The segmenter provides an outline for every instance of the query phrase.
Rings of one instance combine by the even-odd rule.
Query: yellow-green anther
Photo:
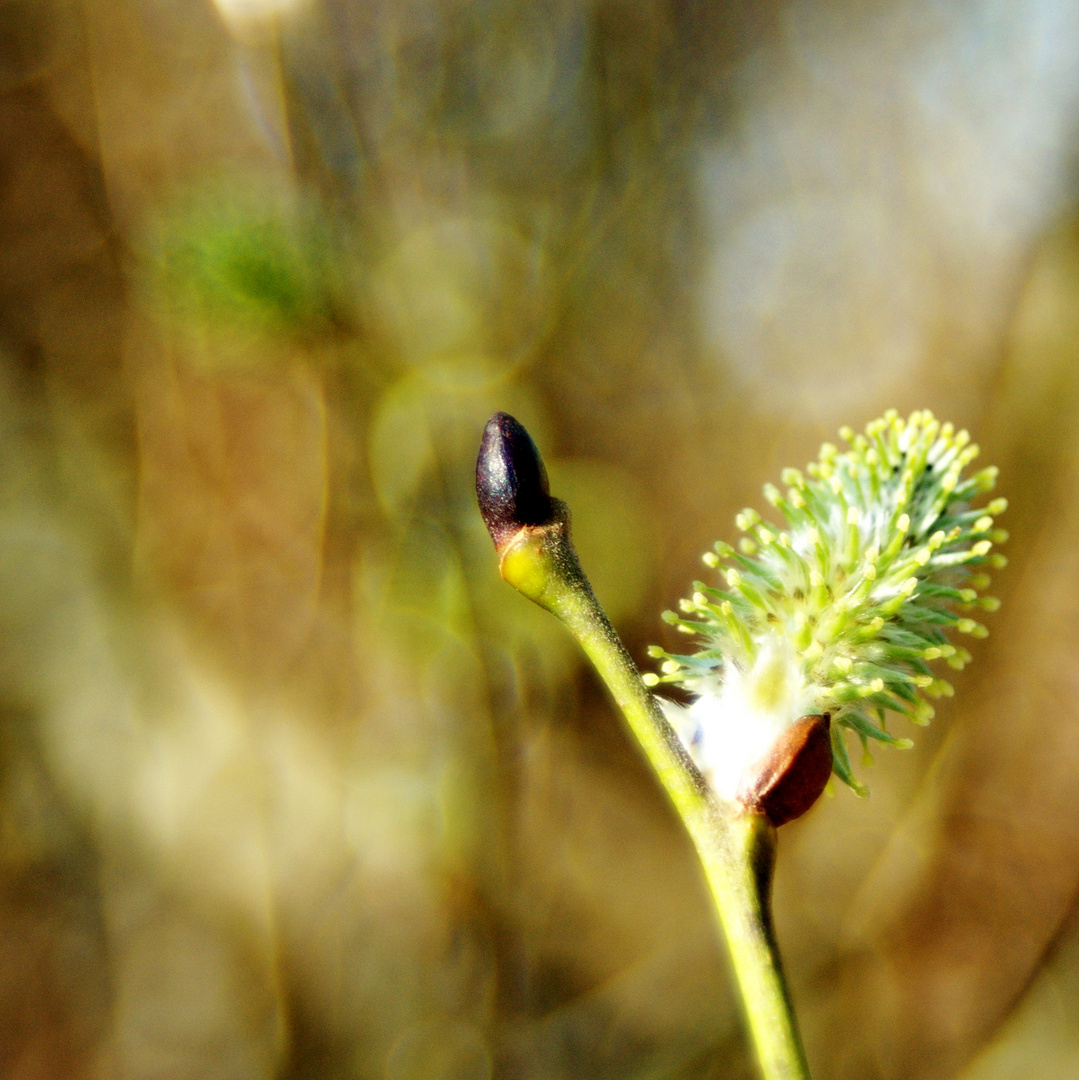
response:
[[[846,513],[847,534],[846,539],[846,547],[844,558],[847,565],[852,565],[857,557],[859,542],[859,527],[860,515],[857,506],[849,506]]]
[[[910,527],[910,516],[906,513],[901,513],[896,521],[882,553],[881,562],[888,563],[895,559],[901,549],[907,542],[907,537]]]

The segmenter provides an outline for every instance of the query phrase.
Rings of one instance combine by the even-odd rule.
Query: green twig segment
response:
[[[736,813],[717,802],[654,698],[595,598],[569,539],[566,509],[554,499],[555,519],[547,525],[524,528],[503,547],[502,576],[536,603],[553,613],[572,633],[606,685],[691,836],[703,866],[717,916],[728,946],[748,1025],[764,1080],[809,1080],[808,1068],[773,934],[769,903],[776,831],[764,815],[750,812]]]
[[[775,850],[776,830],[763,814],[747,813],[728,818],[708,834],[687,823],[703,866],[723,933],[726,939],[747,1022],[764,1080],[809,1080],[809,1071],[773,930],[770,900]]]

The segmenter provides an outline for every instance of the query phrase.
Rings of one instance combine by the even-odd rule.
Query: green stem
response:
[[[769,902],[775,846],[775,829],[763,814],[729,810],[715,799],[658,705],[595,598],[568,539],[564,519],[540,528],[525,530],[503,551],[502,570],[504,578],[564,622],[604,681],[689,832],[701,860],[719,924],[727,942],[748,1025],[764,1080],[809,1080],[808,1068],[773,932]]]
[[[690,830],[708,881],[715,908],[727,943],[762,1075],[767,1080],[809,1080],[809,1072],[773,931],[770,906],[770,893],[775,850],[775,829],[762,814],[745,814],[727,818],[718,837],[715,830],[710,836]]]

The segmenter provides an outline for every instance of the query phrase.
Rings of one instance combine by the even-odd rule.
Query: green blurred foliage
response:
[[[264,364],[283,348],[296,348],[329,337],[345,318],[337,269],[341,265],[333,250],[327,222],[320,222],[309,207],[266,184],[256,175],[242,175],[217,179],[174,198],[173,204],[157,219],[146,257],[146,291],[158,301],[163,315],[182,333],[197,335],[205,363],[216,367]]]

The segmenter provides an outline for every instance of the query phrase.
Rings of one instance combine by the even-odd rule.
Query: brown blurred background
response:
[[[1079,2],[1059,0],[547,0],[0,0],[0,1078],[153,1080],[715,1080],[753,1076],[697,867],[670,811],[560,627],[503,584],[474,505],[472,470],[483,422],[499,408],[518,415],[543,449],[597,591],[637,657],[666,633],[658,617],[704,573],[698,558],[784,465],[802,465],[840,425],[922,406],[970,428],[1000,472],[1012,537],[991,637],[910,754],[880,753],[864,803],[844,789],[782,832],[775,915],[817,1080],[1062,1080],[1079,1074],[1079,510],[1079,188]]]

